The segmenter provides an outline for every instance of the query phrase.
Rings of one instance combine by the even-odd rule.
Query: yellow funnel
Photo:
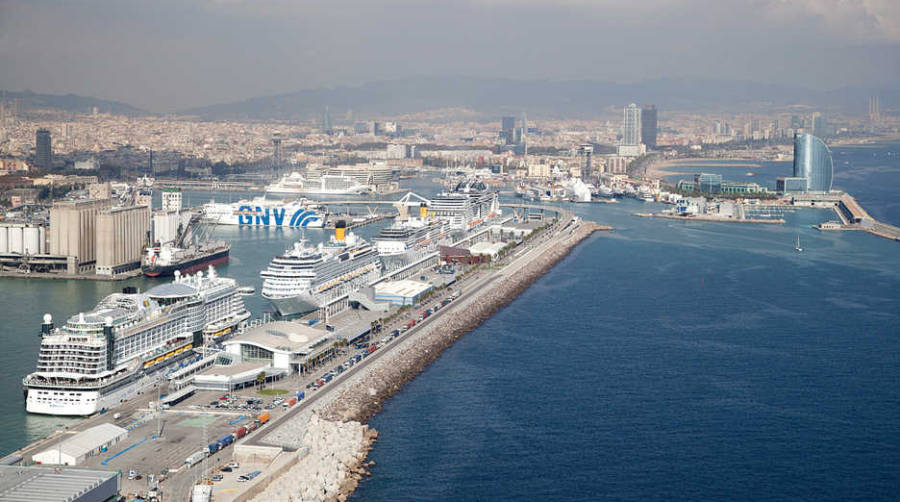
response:
[[[421,205],[420,208],[420,218],[424,219],[427,217],[428,213],[428,211],[427,206],[423,205]]]
[[[335,225],[335,239],[340,242],[345,241],[346,227],[346,222],[343,220],[339,220]]]

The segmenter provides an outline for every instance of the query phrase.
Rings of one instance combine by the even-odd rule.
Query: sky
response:
[[[825,90],[849,86],[897,88],[900,81],[900,0],[265,0],[101,1],[0,0],[0,88],[59,94],[71,93],[123,101],[150,111],[165,112],[299,90],[409,77],[471,76],[553,80],[588,79],[628,82],[659,78],[704,77],[796,85]]]

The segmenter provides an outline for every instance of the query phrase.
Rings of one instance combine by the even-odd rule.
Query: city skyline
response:
[[[635,5],[613,1],[604,3],[480,0],[452,6],[396,0],[378,6],[350,1],[335,5],[308,6],[286,3],[202,2],[193,4],[92,2],[87,4],[5,2],[0,7],[0,64],[13,70],[0,75],[0,88],[62,94],[73,93],[127,102],[148,110],[166,112],[248,98],[398,78],[462,75],[515,79],[592,80],[631,82],[651,79],[693,77],[759,81],[771,84],[791,83],[822,90],[848,86],[893,87],[900,74],[897,56],[900,45],[900,5],[889,2],[801,2],[789,6],[777,1],[725,6],[703,0],[684,2],[657,1]],[[616,51],[596,51],[591,48],[611,44],[636,31],[643,34]],[[496,53],[505,53],[505,65],[496,66]],[[528,36],[535,32],[545,33],[545,37]],[[829,69],[843,67],[838,75]]]

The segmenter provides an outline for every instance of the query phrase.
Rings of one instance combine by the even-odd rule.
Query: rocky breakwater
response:
[[[281,425],[266,438],[267,442],[298,451],[295,464],[275,477],[249,499],[255,501],[308,501],[345,500],[365,475],[372,464],[364,461],[378,434],[364,423],[379,410],[382,403],[439,356],[442,351],[516,297],[569,253],[573,247],[597,230],[609,230],[590,222],[583,222],[577,229],[558,236],[542,253],[528,257],[528,263],[515,262],[498,272],[499,278],[487,283],[467,297],[454,302],[445,313],[432,319],[407,337],[398,340],[390,350],[363,371],[342,382],[341,392],[317,405],[315,411],[309,410]]]
[[[288,422],[281,427],[288,429],[284,433],[292,433],[301,438],[296,463],[269,483],[250,500],[257,502],[286,502],[344,500],[355,488],[359,479],[368,474],[363,463],[377,434],[365,425],[355,421],[345,422],[320,419],[316,414],[311,414],[308,419]]]
[[[539,255],[532,258],[514,273],[486,286],[463,305],[453,305],[454,310],[464,311],[464,315],[444,315],[429,322],[415,338],[405,340],[367,372],[366,377],[346,386],[341,395],[325,406],[321,416],[327,420],[364,422],[380,409],[381,403],[418,374],[461,336],[475,328],[499,309],[514,299],[570,252],[573,247],[597,230],[606,229],[591,222],[584,222],[571,234],[565,235]]]

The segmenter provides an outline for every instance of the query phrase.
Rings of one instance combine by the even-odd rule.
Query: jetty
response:
[[[574,247],[597,231],[609,231],[613,228],[581,220],[568,211],[557,210],[557,218],[521,246],[522,250],[509,254],[500,261],[471,273],[454,286],[459,295],[454,301],[419,323],[399,339],[390,343],[344,373],[340,378],[340,384],[322,388],[256,435],[235,446],[235,459],[241,463],[266,464],[264,473],[229,499],[237,501],[344,500],[367,474],[372,464],[365,459],[378,434],[365,424],[380,409],[383,402],[440,356],[441,352],[514,299],[567,255]],[[387,325],[384,331],[389,331],[394,325]],[[547,211],[548,206],[534,206]]]
[[[735,218],[721,217],[709,215],[691,215],[685,216],[657,213],[634,213],[636,216],[648,218],[659,218],[682,221],[696,221],[711,222],[734,223],[780,224],[784,224],[786,220],[779,218],[764,219],[762,218]]]

